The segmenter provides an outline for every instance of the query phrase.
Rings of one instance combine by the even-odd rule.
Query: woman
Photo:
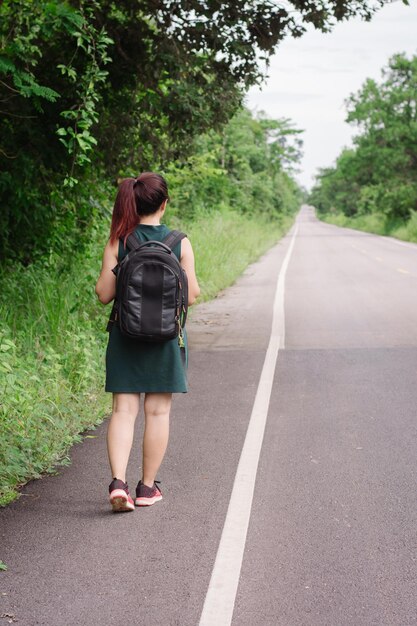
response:
[[[136,506],[149,506],[162,499],[162,494],[155,480],[167,447],[169,432],[169,418],[172,396],[176,392],[187,392],[186,372],[177,338],[160,343],[143,342],[122,335],[117,324],[112,324],[106,356],[106,391],[113,392],[113,409],[107,432],[107,446],[110,465],[113,480],[109,486],[110,500],[114,511],[132,511]],[[166,180],[160,175],[152,172],[144,172],[139,177],[124,179],[120,184],[113,211],[110,238],[104,251],[101,273],[96,285],[96,292],[102,304],[108,304],[114,299],[116,291],[116,278],[111,269],[127,254],[125,243],[128,235],[133,231],[140,242],[152,240],[162,241],[170,231],[161,221],[169,198]],[[130,495],[126,479],[126,470],[133,440],[135,421],[139,411],[140,396],[143,392],[144,398],[145,427],[143,441],[143,459],[142,476],[137,486],[135,503]],[[195,272],[193,250],[190,241],[185,237],[173,250],[188,277],[188,304],[192,306],[200,292]]]

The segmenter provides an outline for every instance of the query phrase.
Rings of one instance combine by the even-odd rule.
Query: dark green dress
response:
[[[116,393],[187,392],[188,388],[186,372],[188,361],[188,349],[186,333],[184,330],[184,336],[186,355],[186,364],[184,368],[177,338],[161,343],[152,343],[140,341],[122,335],[117,324],[113,324],[113,328],[109,334],[109,340],[106,355],[106,391]],[[162,241],[170,231],[166,225],[140,225],[135,229],[135,234],[141,242],[152,240]],[[120,240],[119,245],[118,261],[122,260],[127,252]],[[181,242],[172,251],[180,260],[181,250]]]

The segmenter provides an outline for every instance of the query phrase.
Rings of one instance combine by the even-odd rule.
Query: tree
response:
[[[284,152],[278,158],[275,146],[288,141],[288,133],[292,132],[297,139],[298,150],[301,144],[298,136],[301,131],[291,128],[287,120],[270,120],[263,113],[254,118],[250,111],[243,108],[219,131],[211,130],[195,139],[192,154],[186,161],[169,163],[165,171],[171,187],[176,190],[170,211],[170,215],[177,215],[190,221],[197,214],[206,215],[223,206],[231,207],[237,212],[255,215],[262,215],[276,219],[281,215],[293,212],[299,205],[300,196],[298,187],[291,175],[291,167],[287,164]],[[292,156],[292,147],[287,145],[287,153]]]
[[[331,196],[333,206],[347,215],[373,213],[384,213],[388,219],[408,219],[411,211],[417,209],[417,55],[409,59],[403,54],[397,54],[390,59],[387,68],[383,69],[381,83],[368,79],[358,93],[350,96],[347,101],[348,115],[346,120],[360,130],[354,139],[354,149],[342,153],[334,168],[321,173],[318,178],[318,184],[313,193],[316,202],[328,211]],[[340,193],[341,186],[345,192]]]

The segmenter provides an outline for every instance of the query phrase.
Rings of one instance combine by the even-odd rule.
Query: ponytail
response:
[[[156,212],[164,201],[169,199],[166,180],[160,175],[152,172],[144,172],[137,178],[126,178],[120,183],[113,210],[110,234],[110,241],[114,242],[121,238],[124,238],[124,244],[129,235],[136,227],[140,222],[140,217],[152,214]]]

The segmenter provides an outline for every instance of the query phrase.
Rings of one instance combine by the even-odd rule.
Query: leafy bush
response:
[[[398,226],[393,228],[390,234],[395,237],[408,241],[417,242],[417,211],[412,210],[410,218],[405,225]]]
[[[0,393],[3,400],[0,406],[0,438],[2,442],[0,453],[0,503],[14,497],[14,488],[29,478],[38,477],[45,471],[51,471],[58,460],[62,460],[71,444],[78,439],[78,433],[102,420],[105,407],[104,397],[100,392],[104,345],[98,340],[98,332],[104,328],[104,318],[97,306],[93,288],[99,265],[98,243],[94,242],[95,253],[94,265],[92,250],[74,260],[71,271],[62,272],[58,265],[40,263],[14,271],[3,271],[0,281],[3,299],[0,306],[0,313],[5,323],[0,333]]]

